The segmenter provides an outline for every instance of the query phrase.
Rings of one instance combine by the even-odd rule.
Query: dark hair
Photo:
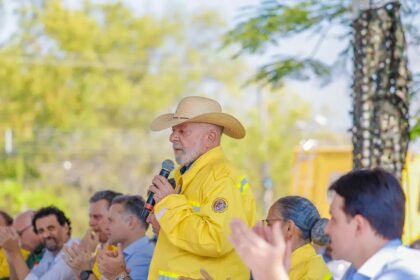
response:
[[[93,203],[97,202],[101,200],[106,200],[108,203],[108,208],[111,204],[113,199],[118,196],[122,195],[122,193],[117,192],[110,190],[105,190],[101,191],[98,191],[93,194],[89,200],[89,203]]]
[[[297,196],[287,196],[279,199],[274,204],[277,208],[281,215],[281,217],[287,220],[292,220],[302,233],[302,239],[312,241],[318,245],[322,245],[326,244],[329,240],[328,236],[325,234],[324,230],[325,226],[328,221],[327,219],[321,219],[320,215],[318,211],[312,202],[307,199],[303,197]]]
[[[374,169],[372,170],[357,170],[349,172],[341,177],[329,187],[329,191],[333,191],[344,199],[344,205],[343,210],[348,216],[353,217],[356,215],[360,215],[364,217],[378,234],[387,239],[401,238],[404,224],[405,210],[405,197],[400,184],[396,178],[390,173],[381,169]]]
[[[47,206],[49,207],[44,207],[39,209],[34,215],[32,219],[32,225],[35,233],[38,233],[38,230],[36,226],[36,221],[41,218],[51,215],[54,215],[61,226],[63,226],[67,223],[69,230],[69,236],[71,236],[71,230],[72,230],[71,226],[71,222],[66,216],[63,211],[54,206]]]
[[[120,204],[124,207],[124,212],[127,213],[131,214],[138,218],[138,219],[141,223],[146,229],[146,231],[148,227],[148,223],[144,221],[141,215],[142,211],[144,207],[145,201],[141,196],[135,195],[122,195],[115,197],[112,201],[112,205],[115,204]]]
[[[6,226],[11,226],[13,223],[13,219],[7,212],[0,210],[0,214],[3,218],[5,220]]]

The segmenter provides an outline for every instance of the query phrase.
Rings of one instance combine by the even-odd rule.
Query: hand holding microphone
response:
[[[143,209],[142,213],[142,217],[145,221],[149,214],[153,209],[154,205],[165,197],[170,194],[175,193],[174,189],[167,179],[170,173],[174,168],[174,163],[170,160],[165,160],[162,164],[162,168],[159,174],[152,179],[152,184],[149,188],[149,195]]]

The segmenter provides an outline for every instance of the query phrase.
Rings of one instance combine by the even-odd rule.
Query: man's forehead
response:
[[[172,129],[184,129],[189,128],[195,125],[195,124],[199,124],[195,122],[183,122],[183,123],[173,126]]]
[[[90,209],[96,209],[94,210],[102,208],[107,209],[109,208],[109,203],[106,199],[103,199],[90,203]]]
[[[330,207],[331,211],[335,211],[335,212],[339,211],[343,211],[344,203],[344,198],[339,195],[340,194],[334,193],[333,198],[332,196],[332,201],[330,205]]]
[[[40,218],[36,220],[36,224],[38,225],[39,223],[51,225],[55,224],[59,224],[58,221],[57,217],[55,215],[51,214],[52,215],[45,216]]]

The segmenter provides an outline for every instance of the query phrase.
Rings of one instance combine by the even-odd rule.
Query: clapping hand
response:
[[[129,274],[129,270],[126,265],[121,244],[119,243],[116,251],[112,251],[104,249],[99,249],[98,260],[98,264],[99,270],[102,276],[108,279],[115,279],[119,275],[125,273]]]
[[[285,243],[280,227],[280,223],[275,223],[271,228],[258,223],[253,229],[248,228],[242,220],[234,219],[231,223],[231,234],[230,239],[237,253],[251,270],[255,280],[269,280],[288,279],[287,272],[290,265],[290,260],[291,248],[290,243]]]

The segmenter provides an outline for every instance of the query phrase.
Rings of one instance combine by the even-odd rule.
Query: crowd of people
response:
[[[222,134],[239,140],[246,135],[243,125],[233,116],[224,112],[216,100],[191,95],[181,100],[174,113],[159,116],[151,124],[151,130],[173,129],[169,137],[179,169],[174,170],[172,180],[160,175],[154,177],[149,188],[155,203],[154,208],[145,219],[143,208],[150,206],[141,196],[117,193],[111,190],[100,190],[89,198],[89,229],[80,240],[73,237],[71,220],[63,210],[53,206],[23,212],[13,217],[0,210],[0,279],[87,280],[103,279],[114,280],[140,279],[161,280],[180,279],[199,280],[253,279],[257,280],[304,279],[420,279],[420,251],[404,246],[401,241],[405,215],[405,197],[400,184],[394,176],[381,169],[351,171],[341,177],[329,187],[331,220],[322,218],[312,201],[299,196],[280,197],[271,207],[265,220],[256,222],[256,203],[246,177],[227,161],[221,146]],[[340,261],[346,264],[346,269],[338,273],[330,263]],[[145,235],[150,224],[155,237]]]

